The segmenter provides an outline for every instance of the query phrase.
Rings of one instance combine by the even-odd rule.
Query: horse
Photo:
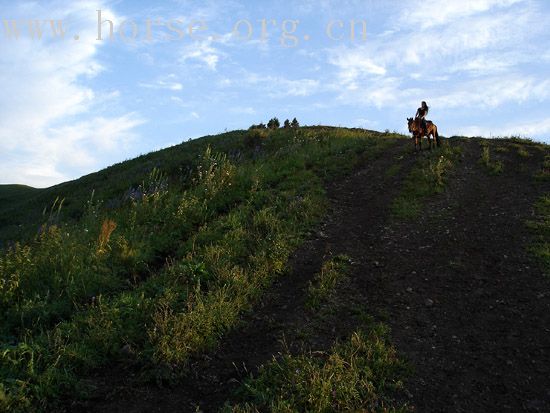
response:
[[[412,118],[407,118],[409,131],[413,134],[413,138],[415,141],[415,150],[417,150],[417,145],[421,151],[422,149],[421,143],[423,135],[428,138],[429,145],[429,149],[432,150],[432,137],[435,142],[433,144],[434,148],[437,143],[437,147],[441,146],[440,145],[440,140],[438,132],[437,127],[432,121],[426,121],[426,128],[424,129],[422,125],[422,120],[419,118],[414,119]]]

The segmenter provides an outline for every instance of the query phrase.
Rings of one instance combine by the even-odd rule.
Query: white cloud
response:
[[[219,62],[221,57],[226,55],[217,48],[213,46],[214,39],[206,39],[201,41],[193,41],[181,49],[179,61],[183,64],[185,64],[190,61],[194,61],[209,68],[211,70],[215,71]],[[223,42],[223,39],[219,39],[215,42]]]
[[[273,97],[298,96],[309,96],[319,89],[319,81],[312,79],[305,79],[293,80],[277,77],[271,79],[267,81],[273,81],[273,88],[269,95]]]
[[[528,101],[542,101],[550,98],[550,80],[539,81],[535,78],[531,76],[519,76],[504,76],[497,79],[493,78],[489,78],[460,83],[449,90],[442,91],[434,95],[432,99],[433,104],[441,107],[452,108],[466,106],[478,108],[495,108],[506,103],[522,103]]]
[[[358,49],[340,48],[329,51],[329,57],[328,62],[339,68],[339,76],[341,84],[348,89],[356,89],[358,86],[356,82],[371,75],[382,76],[387,73],[386,69],[383,65],[376,63],[372,56],[363,49]]]
[[[550,144],[550,118],[544,118],[542,119],[535,119],[529,122],[507,123],[502,125],[484,126],[474,126],[459,127],[454,131],[455,135],[468,136],[497,137],[505,137],[516,136],[525,137],[542,136],[542,140]]]
[[[170,99],[173,102],[177,105],[183,107],[189,106],[187,105],[189,104],[185,104],[184,100],[181,98],[177,96],[171,96]]]
[[[497,8],[506,8],[518,3],[525,1],[523,0],[469,0],[451,1],[429,0],[418,0],[410,2],[404,9],[398,21],[402,25],[408,26],[413,25],[425,29],[448,24],[458,19],[462,19]]]
[[[379,121],[375,120],[362,118],[359,118],[354,121],[357,126],[364,128],[376,128],[380,126],[380,125]]]
[[[53,40],[50,33],[45,31],[43,40],[34,40],[24,33],[18,40],[2,38],[0,60],[0,108],[0,151],[1,155],[0,183],[23,183],[36,186],[48,186],[80,175],[101,164],[104,151],[118,149],[120,144],[133,136],[132,129],[142,122],[137,114],[102,116],[102,104],[119,99],[119,91],[97,92],[87,85],[89,80],[104,70],[97,57],[97,51],[102,43],[95,41],[97,20],[96,9],[101,8],[105,18],[116,19],[113,13],[101,4],[89,0],[71,3],[53,2],[45,6],[36,2],[18,3],[2,8],[3,14],[16,19],[41,18],[57,18],[70,25],[64,40]],[[79,40],[74,40],[73,33],[79,33]]]
[[[231,113],[248,115],[254,115],[258,112],[252,107],[248,106],[248,107],[237,106],[229,109],[229,110]]]
[[[503,53],[501,54],[493,53],[471,57],[457,62],[449,68],[449,72],[454,73],[466,72],[472,76],[481,76],[506,72],[525,59],[520,55],[513,53]]]
[[[174,91],[179,91],[183,89],[183,85],[177,80],[177,76],[174,74],[168,74],[168,75],[157,77],[154,81],[149,83],[145,82],[140,82],[138,85],[141,87],[155,89],[164,89]]]
[[[226,85],[231,85],[235,84],[240,85],[247,84],[259,87],[262,92],[273,98],[278,98],[291,96],[296,97],[302,97],[309,96],[322,89],[319,80],[307,78],[297,79],[290,79],[280,76],[262,75],[246,72],[239,81],[234,81],[226,82]]]

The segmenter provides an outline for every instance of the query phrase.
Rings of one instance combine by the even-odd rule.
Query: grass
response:
[[[412,219],[419,216],[422,211],[423,200],[429,196],[443,191],[446,184],[446,178],[449,172],[453,167],[461,151],[460,147],[449,142],[445,142],[440,149],[429,153],[427,156],[420,158],[416,165],[405,180],[403,189],[390,206],[392,215],[393,216],[400,219]]]
[[[550,195],[542,196],[535,206],[535,209],[537,216],[535,220],[528,221],[527,225],[531,229],[534,236],[534,241],[530,248],[531,253],[539,259],[547,276],[550,276],[550,199]]]
[[[481,157],[479,162],[487,169],[489,173],[493,175],[497,175],[503,172],[504,166],[502,161],[498,160],[492,160],[491,157],[489,144],[485,141],[482,141],[480,144],[482,152],[481,153]]]
[[[299,355],[285,354],[281,357],[262,367],[257,377],[253,377],[246,381],[239,392],[240,403],[226,406],[222,411],[235,413],[262,412],[333,412],[352,411],[385,412],[406,412],[410,410],[406,404],[396,402],[391,398],[391,394],[402,388],[402,378],[406,371],[405,365],[398,358],[395,350],[388,341],[388,331],[382,324],[375,324],[367,331],[358,330],[345,342],[337,344],[328,352],[307,353]]]
[[[398,174],[401,169],[401,164],[397,163],[396,163],[390,167],[385,173],[387,177],[392,177]]]
[[[528,158],[531,156],[530,152],[526,149],[524,145],[517,144],[516,146],[517,152],[518,155],[523,158]]]
[[[308,293],[307,306],[312,309],[317,309],[331,294],[342,279],[346,277],[350,262],[350,258],[344,255],[339,255],[323,263],[321,270],[314,278],[313,282],[310,282]]]
[[[229,154],[234,157],[243,152],[241,146],[245,132],[239,130],[197,139],[113,165],[96,173],[84,176],[77,180],[63,183],[47,188],[40,189],[16,185],[0,185],[0,248],[13,245],[17,241],[29,241],[37,234],[44,219],[43,213],[45,208],[49,209],[57,197],[65,200],[60,218],[64,223],[80,221],[85,211],[83,207],[94,191],[94,199],[96,203],[103,203],[105,208],[116,208],[140,186],[154,168],[161,166],[171,185],[183,188],[190,185],[189,175],[195,170],[200,154],[204,153],[207,147],[211,146],[214,151]],[[10,202],[3,202],[8,196]]]
[[[550,179],[550,155],[546,154],[544,158],[540,171],[535,175],[535,179],[543,181],[546,180]]]
[[[318,127],[273,131],[250,147],[245,130],[194,141],[124,163],[78,181],[38,192],[54,196],[46,215],[25,211],[26,226],[36,228],[37,235],[23,237],[0,254],[0,410],[17,412],[59,410],[67,400],[85,398],[93,392],[93,384],[81,378],[105,372],[113,365],[140,366],[140,376],[153,380],[177,380],[183,375],[189,358],[210,348],[236,324],[240,314],[251,306],[273,279],[284,271],[289,256],[325,212],[324,181],[349,172],[359,163],[375,156],[394,142],[380,134],[357,130]]]

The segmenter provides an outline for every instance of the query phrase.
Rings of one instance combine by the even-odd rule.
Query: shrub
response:
[[[245,136],[244,141],[245,146],[249,148],[256,148],[262,145],[265,140],[268,136],[268,132],[263,129],[254,128],[254,129],[249,130]]]
[[[280,123],[277,117],[273,117],[275,118],[270,119],[267,125],[268,129],[277,129],[280,127]]]

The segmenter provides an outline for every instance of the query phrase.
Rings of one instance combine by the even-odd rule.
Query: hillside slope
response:
[[[47,188],[39,189],[21,185],[0,185],[0,248],[7,243],[29,238],[37,234],[40,226],[53,214],[57,217],[59,202],[64,200],[59,217],[61,221],[78,220],[83,214],[83,206],[93,197],[97,201],[117,203],[130,190],[141,185],[154,167],[158,167],[175,182],[185,183],[189,173],[196,165],[198,158],[210,144],[214,151],[228,152],[240,149],[245,131],[233,131],[219,135],[200,138],[116,164],[100,171],[82,177],[73,181],[66,182]]]
[[[13,411],[62,409],[64,404],[94,393],[94,383],[83,378],[116,363],[144,372],[142,377],[163,381],[179,379],[191,357],[204,353],[238,323],[240,314],[249,309],[269,284],[284,271],[288,257],[323,213],[325,202],[323,181],[339,176],[398,141],[398,137],[367,131],[322,127],[269,131],[265,130],[239,131],[191,142],[121,164],[79,180],[45,190],[66,202],[55,201],[48,216],[25,222],[38,234],[11,246],[0,255],[0,337],[2,345],[0,369],[0,407]],[[56,191],[70,187],[78,189],[66,195]],[[67,204],[71,204],[75,214],[67,214]]]
[[[421,195],[410,188],[424,185],[415,173],[421,165],[437,168],[440,150],[425,157],[413,156],[406,141],[354,171],[353,175],[327,184],[330,208],[318,229],[293,255],[290,274],[275,284],[265,298],[245,317],[242,327],[229,334],[209,356],[194,358],[186,381],[172,388],[136,387],[132,377],[120,375],[108,384],[118,389],[113,399],[92,404],[93,408],[115,412],[182,411],[215,411],[228,402],[232,411],[279,411],[273,403],[287,402],[298,411],[307,410],[307,402],[301,406],[292,391],[276,392],[292,374],[284,369],[286,364],[276,364],[276,376],[265,375],[272,358],[288,352],[292,354],[328,354],[335,340],[345,341],[354,330],[371,323],[369,314],[391,326],[390,336],[400,355],[411,364],[412,372],[406,375],[405,391],[392,400],[381,396],[370,406],[377,411],[384,405],[425,412],[453,411],[526,411],[541,412],[549,410],[550,344],[550,280],[543,275],[547,268],[528,251],[536,238],[527,223],[536,219],[538,199],[550,190],[547,175],[548,148],[510,140],[485,141],[471,138],[445,142],[455,148],[452,168],[445,179],[445,188]],[[311,288],[325,262],[343,254],[353,263],[348,276],[339,282],[320,307],[311,308],[308,304]],[[418,214],[404,211],[403,198],[414,211],[417,201],[423,206]],[[484,156],[486,147],[490,148],[489,157]],[[258,381],[247,379],[251,373]]]
[[[50,294],[36,297],[37,286],[27,281],[24,289],[3,289],[5,313],[1,373],[4,406],[22,410],[35,409],[142,412],[155,411],[386,411],[548,411],[549,353],[550,280],[543,275],[548,272],[548,204],[550,152],[546,146],[518,140],[446,139],[439,150],[414,154],[410,140],[367,131],[312,127],[299,131],[279,131],[268,135],[241,132],[224,153],[199,155],[186,184],[155,171],[143,182],[144,199],[102,209],[92,208],[63,236],[54,228],[27,251],[0,258],[2,272],[34,280],[34,275],[16,264],[20,258],[54,274],[83,271],[85,277],[76,285],[51,278]],[[52,253],[62,246],[88,257],[75,267],[74,259],[51,262]],[[89,229],[89,235],[71,235],[79,228]]]

